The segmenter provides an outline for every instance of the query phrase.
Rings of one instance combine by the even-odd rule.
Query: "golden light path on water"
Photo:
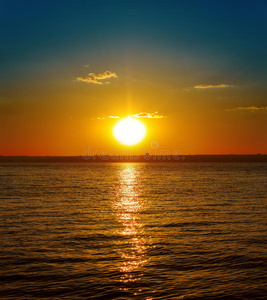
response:
[[[123,261],[120,267],[121,277],[121,282],[127,283],[136,281],[141,279],[142,272],[138,272],[147,260],[146,257],[146,245],[144,240],[142,237],[143,225],[140,221],[140,212],[142,211],[143,207],[142,203],[139,198],[139,194],[138,173],[133,164],[125,164],[119,173],[119,184],[117,192],[117,201],[115,205],[115,208],[118,220],[122,224],[122,228],[119,232],[120,235],[127,239],[127,247],[122,248],[120,254]]]

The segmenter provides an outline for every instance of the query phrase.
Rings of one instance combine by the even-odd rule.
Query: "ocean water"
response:
[[[267,299],[266,236],[266,200],[267,164],[235,163],[208,164],[200,163],[65,163],[24,164],[0,164],[0,229],[1,235],[0,258],[0,299]]]

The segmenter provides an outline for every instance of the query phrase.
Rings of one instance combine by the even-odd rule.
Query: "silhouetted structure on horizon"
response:
[[[147,163],[160,162],[185,163],[190,162],[210,162],[214,163],[219,162],[267,162],[267,154],[247,155],[236,155],[232,154],[228,155],[184,155],[174,156],[170,155],[154,156],[146,154],[147,155],[131,156],[89,156],[85,157],[79,156],[0,156],[0,162],[12,162],[16,163],[39,162],[43,163],[48,162],[63,162],[74,163],[79,162],[83,163],[100,162],[149,162]]]

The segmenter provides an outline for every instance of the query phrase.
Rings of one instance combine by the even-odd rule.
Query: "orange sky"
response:
[[[149,3],[115,2],[100,6],[96,3],[77,2],[54,5],[49,0],[42,7],[37,3],[27,6],[17,2],[16,11],[12,1],[3,8],[5,12],[1,21],[2,50],[1,55],[2,75],[0,79],[0,155],[80,155],[87,150],[106,153],[128,151],[142,153],[164,150],[184,154],[248,154],[267,153],[267,131],[266,72],[262,62],[266,60],[266,48],[263,29],[267,22],[262,13],[262,2],[253,3],[253,14],[249,3],[243,4],[240,11],[237,1],[229,7],[212,1],[203,5],[198,2],[171,1],[168,6],[159,1],[152,7]],[[123,146],[115,140],[112,131],[118,119],[112,119],[108,116],[124,117],[141,113],[151,114],[156,113],[164,118],[139,118],[147,126],[147,135],[141,143],[133,147]],[[150,148],[153,141],[157,141],[157,149]]]

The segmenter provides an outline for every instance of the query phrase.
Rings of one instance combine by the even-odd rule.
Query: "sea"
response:
[[[0,163],[0,299],[7,299],[194,299],[267,299],[267,268],[266,257],[267,163],[262,163],[87,163]]]

